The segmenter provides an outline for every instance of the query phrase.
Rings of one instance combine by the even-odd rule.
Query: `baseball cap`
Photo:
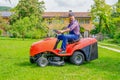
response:
[[[75,13],[71,12],[69,13],[69,17],[74,16],[74,14]]]

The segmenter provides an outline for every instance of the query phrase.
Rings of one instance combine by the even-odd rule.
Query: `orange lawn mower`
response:
[[[66,48],[66,53],[62,54],[59,53],[61,50],[57,48],[58,41],[57,36],[56,37],[46,38],[37,42],[35,42],[31,45],[30,52],[30,62],[33,63],[37,63],[38,66],[44,67],[48,65],[48,64],[53,65],[61,66],[64,65],[66,60],[68,60],[72,63],[76,65],[80,65],[84,63],[85,61],[89,61],[94,60],[98,58],[98,51],[97,40],[94,38],[83,38],[76,40],[70,41],[69,40],[67,45]],[[57,30],[52,30],[56,33],[57,33]],[[58,33],[57,35],[59,35]]]

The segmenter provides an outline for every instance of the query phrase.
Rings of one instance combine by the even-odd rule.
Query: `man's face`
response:
[[[70,22],[74,20],[74,16],[70,16],[69,18]]]

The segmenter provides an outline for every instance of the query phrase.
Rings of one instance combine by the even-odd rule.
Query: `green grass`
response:
[[[120,50],[120,46],[119,46],[115,44],[111,44],[107,43],[99,42],[100,45],[108,47],[113,48]]]
[[[18,39],[0,38],[0,80],[120,80],[120,53],[115,52],[107,50],[108,49],[99,48],[99,59],[89,62],[85,63],[82,65],[78,66],[68,63],[67,63],[63,66],[60,67],[56,66],[48,66],[43,68],[39,67],[35,64],[30,64],[29,59],[29,51],[30,45],[34,42],[39,40],[24,40]]]
[[[116,43],[114,39],[106,39],[102,41],[99,42],[107,44],[111,44],[115,45],[120,46],[120,44]]]

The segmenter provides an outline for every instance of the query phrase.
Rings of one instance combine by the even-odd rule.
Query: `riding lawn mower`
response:
[[[97,40],[94,38],[83,38],[76,40],[70,41],[69,40],[67,45],[66,48],[66,53],[62,54],[58,53],[62,50],[61,49],[57,49],[57,47],[56,47],[58,43],[58,41],[57,36],[55,37],[46,38],[37,42],[35,42],[31,45],[30,52],[30,62],[33,63],[37,63],[38,66],[44,67],[48,65],[48,64],[53,65],[61,66],[64,65],[66,60],[68,60],[72,63],[76,65],[80,65],[84,63],[85,61],[89,61],[94,60],[98,58],[98,51]],[[53,31],[57,33],[57,31],[55,30]],[[59,35],[58,33],[57,35]]]

